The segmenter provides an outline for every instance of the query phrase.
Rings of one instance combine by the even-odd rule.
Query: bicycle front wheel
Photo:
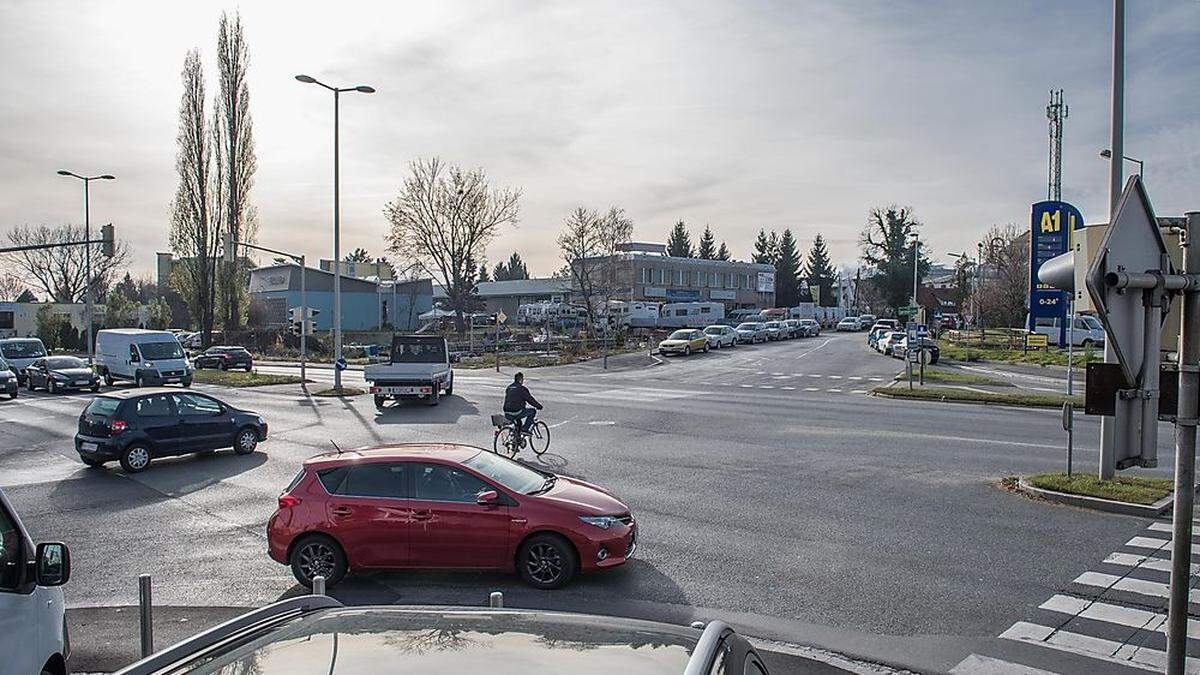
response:
[[[550,442],[550,430],[544,421],[538,420],[534,424],[528,436],[530,446],[536,455],[540,456],[548,450]]]
[[[497,454],[502,456],[511,457],[515,456],[515,449],[516,445],[514,441],[513,430],[511,426],[507,426],[496,430],[493,443],[493,451]]]

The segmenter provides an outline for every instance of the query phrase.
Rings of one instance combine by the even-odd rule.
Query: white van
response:
[[[0,340],[0,354],[17,374],[20,385],[25,383],[24,369],[37,359],[48,355],[46,348],[40,339],[33,337],[25,338],[10,338]]]
[[[1094,316],[1086,314],[1076,314],[1073,329],[1068,329],[1067,334],[1075,347],[1083,347],[1102,348],[1105,344],[1105,332],[1099,320]],[[1059,346],[1059,319],[1040,317],[1035,319],[1034,332],[1047,335],[1049,346]]]
[[[42,543],[35,546],[4,494],[0,490],[0,671],[7,673],[44,673],[64,674],[68,672],[69,646],[65,616],[64,595],[60,587],[70,579],[70,555],[66,545],[59,543]]]
[[[139,386],[155,386],[170,383],[179,383],[188,388],[192,381],[193,369],[175,335],[168,331],[122,328],[118,329],[101,329],[96,336],[96,360],[99,374],[104,377],[106,385],[111,386],[115,380],[132,380]]]

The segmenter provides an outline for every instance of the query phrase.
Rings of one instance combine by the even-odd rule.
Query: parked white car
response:
[[[906,337],[906,333],[899,331],[892,331],[887,333],[877,341],[876,346],[878,351],[886,355],[892,355],[895,346],[898,342]]]
[[[836,324],[835,330],[839,332],[855,332],[861,329],[861,323],[858,317],[846,317]]]
[[[0,492],[0,672],[19,674],[64,674],[68,672],[69,644],[66,625],[64,595],[60,587],[70,578],[70,556],[66,545],[61,543],[42,543],[35,546],[1,489]]]
[[[111,386],[115,380],[132,380],[139,386],[155,386],[176,382],[186,387],[191,386],[193,369],[175,335],[168,331],[121,328],[117,329],[101,329],[96,336],[96,355],[98,372],[104,379],[106,385]]]
[[[731,347],[737,344],[738,332],[733,328],[726,325],[713,325],[704,328],[703,331],[707,337],[711,348],[719,349],[723,347]]]

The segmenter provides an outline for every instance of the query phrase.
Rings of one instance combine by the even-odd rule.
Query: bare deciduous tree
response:
[[[1028,230],[1013,224],[991,226],[985,237],[983,265],[975,299],[985,325],[991,327],[1022,327],[1025,323],[1029,278],[1029,245]]]
[[[620,208],[612,207],[605,215],[579,206],[564,220],[564,228],[557,241],[574,289],[582,296],[587,313],[589,330],[593,331],[601,308],[607,308],[607,303],[616,291],[627,286],[620,283],[621,262],[616,259],[617,245],[630,241],[633,229],[633,223]]]
[[[396,199],[386,205],[384,211],[390,223],[390,230],[386,236],[389,250],[399,258],[417,265],[444,287],[450,308],[455,312],[459,332],[464,328],[463,316],[468,309],[473,294],[477,260],[483,259],[485,248],[503,224],[516,224],[518,218],[520,189],[492,189],[483,169],[466,170],[444,164],[438,157],[428,160],[418,159],[411,164],[411,176],[406,178]]]
[[[217,193],[214,200],[217,220],[222,230],[229,233],[235,241],[255,242],[257,230],[256,214],[248,199],[257,165],[249,103],[247,76],[249,54],[239,13],[232,18],[222,12],[218,31],[217,68],[219,85],[214,107],[212,161],[214,165]],[[233,265],[220,265],[219,292],[225,328],[236,328],[240,325],[246,291],[242,280],[246,272],[238,259]]]
[[[87,289],[86,245],[75,245],[40,249],[7,254],[10,263],[18,269],[26,282],[42,290],[52,302],[69,303],[85,302]],[[14,246],[52,245],[85,240],[84,227],[69,224],[58,227],[40,226],[18,226],[9,231],[8,240]],[[112,259],[102,255],[101,245],[92,245],[93,299],[103,298],[113,281],[117,270],[125,265],[129,250],[124,242],[118,242]]]
[[[6,272],[0,275],[0,302],[11,302],[16,300],[24,291],[26,287],[23,281],[17,275]]]
[[[204,346],[208,346],[214,322],[214,310],[216,291],[216,261],[220,252],[220,237],[221,225],[214,211],[216,184],[210,132],[206,123],[205,104],[205,85],[199,51],[193,50],[187,54],[182,74],[183,88],[179,118],[176,165],[179,181],[173,207],[170,230],[171,249],[179,259],[172,273],[171,283],[184,300],[191,314],[198,322]]]

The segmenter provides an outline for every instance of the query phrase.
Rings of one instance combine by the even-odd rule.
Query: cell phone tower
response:
[[[1049,158],[1048,200],[1061,201],[1062,157],[1062,138],[1065,121],[1068,116],[1069,108],[1063,101],[1063,90],[1050,90],[1050,101],[1046,109],[1047,117],[1049,121],[1049,135],[1050,139]]]

